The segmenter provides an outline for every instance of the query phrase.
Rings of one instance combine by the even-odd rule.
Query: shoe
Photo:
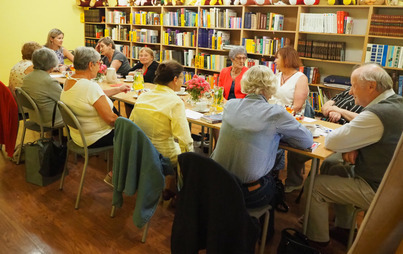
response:
[[[285,186],[284,192],[286,193],[290,193],[294,191],[294,190],[298,190],[302,189],[303,185],[303,184],[299,186]]]
[[[112,176],[109,175],[109,173],[105,176],[104,181],[104,182],[110,186],[110,187],[114,188],[114,186],[112,180]]]
[[[331,238],[342,244],[347,247],[348,240],[350,231],[349,229],[346,229],[338,227],[334,227],[329,230],[329,234],[330,238]],[[355,236],[357,232],[355,229]]]
[[[308,239],[309,246],[317,250],[322,254],[333,254],[333,247],[335,246],[332,246],[331,241],[327,242],[319,242],[313,241]]]

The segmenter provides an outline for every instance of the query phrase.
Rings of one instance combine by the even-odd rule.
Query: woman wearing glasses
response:
[[[247,95],[241,92],[241,87],[240,82],[244,73],[249,69],[244,66],[247,58],[247,53],[245,48],[241,46],[238,46],[231,49],[229,53],[229,57],[232,62],[232,66],[224,68],[220,73],[218,86],[223,87],[224,89],[224,97],[228,100],[235,98],[243,98]]]

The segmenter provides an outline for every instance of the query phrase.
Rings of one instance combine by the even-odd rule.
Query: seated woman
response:
[[[150,83],[154,83],[155,73],[156,69],[158,68],[158,64],[154,59],[154,51],[151,49],[147,47],[142,47],[139,52],[139,56],[140,62],[134,66],[129,70],[129,75],[134,75],[133,71],[138,70],[140,70],[143,75],[144,81],[145,82]],[[133,108],[134,107],[130,104],[125,103],[125,107],[126,115],[128,116],[130,115]]]
[[[35,50],[32,56],[33,68],[34,70],[23,78],[22,89],[29,94],[36,103],[39,109],[43,123],[45,127],[52,127],[52,116],[55,105],[60,98],[62,88],[58,81],[50,77],[50,74],[59,62],[55,52],[45,47]],[[61,115],[56,107],[56,110],[54,126],[61,126],[63,122]],[[38,123],[40,119],[36,119],[36,114],[30,114],[30,119]]]
[[[128,60],[124,54],[119,51],[115,49],[115,45],[113,40],[109,37],[104,37],[99,40],[97,45],[95,49],[103,55],[102,60],[103,62],[108,68],[111,67],[115,69],[117,74],[124,76],[128,75],[128,73],[130,69],[130,65]]]
[[[279,89],[277,91],[273,96],[272,99],[274,99],[275,103],[284,106],[292,106],[294,113],[299,113],[304,114],[305,106],[305,102],[309,93],[308,79],[303,73],[298,71],[298,68],[302,65],[297,52],[293,47],[287,46],[278,50],[275,55],[275,60],[276,68],[280,71],[277,75]]]
[[[56,70],[60,71],[60,72],[64,71],[69,67],[64,64],[64,58],[68,58],[72,63],[74,59],[74,56],[68,50],[63,47],[62,46],[64,37],[64,33],[60,30],[56,28],[55,28],[51,30],[50,30],[48,34],[47,42],[44,46],[52,50],[56,53],[59,63]]]
[[[247,95],[244,99],[228,101],[225,106],[220,134],[216,147],[211,157],[225,168],[237,176],[243,184],[242,188],[247,208],[255,208],[269,204],[274,194],[275,184],[270,172],[274,165],[280,140],[285,142],[294,147],[302,149],[309,148],[313,142],[312,134],[290,115],[282,106],[270,104],[266,101],[276,92],[276,78],[272,71],[266,66],[258,65],[250,68],[243,76],[241,82],[241,91]]]
[[[74,113],[82,127],[87,145],[91,148],[113,145],[113,138],[114,134],[113,127],[118,116],[113,111],[113,102],[107,97],[122,92],[126,92],[130,90],[130,86],[124,85],[107,90],[104,90],[95,82],[91,80],[96,77],[99,70],[100,62],[100,54],[90,47],[78,47],[75,51],[74,65],[75,67],[75,74],[68,78],[65,83],[60,98]],[[75,129],[71,128],[70,133],[73,141],[79,146],[83,146],[79,132]],[[111,185],[111,179],[109,174],[104,180]]]
[[[144,78],[144,82],[150,83],[154,83],[155,73],[158,67],[158,62],[154,61],[155,56],[154,55],[154,51],[148,47],[144,47],[140,49],[139,54],[139,58],[140,62],[138,63],[129,70],[129,75],[133,75],[135,70],[140,70],[142,73]]]
[[[247,95],[242,93],[240,81],[241,81],[243,74],[249,69],[245,66],[245,62],[247,58],[247,54],[246,49],[242,46],[238,46],[231,49],[229,53],[229,57],[232,62],[232,66],[222,69],[219,76],[219,81],[218,86],[223,87],[224,89],[224,95],[225,99],[229,100],[235,98],[243,98]]]
[[[28,74],[33,71],[32,55],[35,50],[42,48],[42,47],[39,43],[31,41],[24,44],[21,50],[22,56],[22,60],[13,66],[10,72],[9,79],[9,88],[13,95],[15,96],[15,88],[17,87],[21,87],[23,82],[23,78]]]
[[[185,112],[185,106],[183,101],[175,93],[175,91],[180,91],[184,78],[182,65],[175,61],[169,60],[159,64],[156,73],[155,82],[157,85],[155,89],[147,93],[143,93],[139,96],[135,106],[130,116],[130,120],[137,124],[145,133],[159,152],[165,157],[170,158],[172,165],[176,167],[177,161],[177,157],[180,153],[193,151],[193,142]],[[172,176],[166,178],[167,182],[167,187],[170,193],[165,199],[169,199],[176,191],[175,180]]]

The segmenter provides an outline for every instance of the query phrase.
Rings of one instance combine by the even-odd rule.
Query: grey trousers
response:
[[[329,233],[328,208],[329,204],[334,204],[334,208],[336,217],[335,226],[347,229],[350,228],[354,211],[354,207],[359,207],[364,209],[368,209],[375,195],[374,191],[365,180],[359,177],[343,177],[336,175],[327,175],[321,174],[316,177],[313,189],[309,216],[308,220],[307,237],[314,241],[321,242],[325,242],[329,241]],[[332,165],[326,165],[328,170],[332,172],[340,167],[333,168]],[[349,166],[343,165],[342,169]]]

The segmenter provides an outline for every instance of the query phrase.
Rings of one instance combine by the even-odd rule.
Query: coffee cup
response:
[[[186,87],[185,89],[185,87],[181,87],[180,90],[180,94],[184,94],[185,92]]]
[[[126,77],[126,81],[134,81],[134,77],[131,75],[127,75]]]
[[[202,101],[200,102],[196,102],[196,111],[201,111],[203,112],[208,110],[207,103],[208,102]]]

